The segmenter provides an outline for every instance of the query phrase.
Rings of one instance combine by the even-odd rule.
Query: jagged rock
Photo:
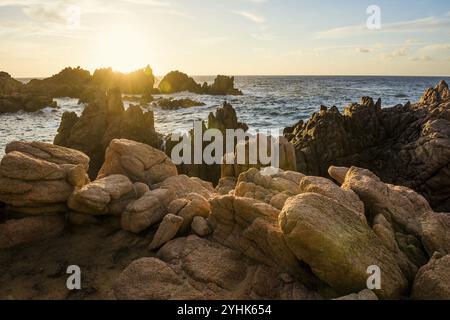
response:
[[[428,264],[421,268],[417,274],[413,287],[411,298],[418,300],[450,300],[450,255],[443,256],[438,254],[435,254]]]
[[[423,194],[436,211],[450,211],[450,204],[448,196],[450,188],[450,138],[449,97],[446,84],[442,83],[435,89],[431,89],[424,96],[419,104],[410,104],[400,105],[390,108],[381,108],[381,99],[375,103],[369,98],[363,98],[359,104],[353,104],[346,108],[342,115],[335,107],[315,113],[308,122],[299,124],[295,129],[296,135],[288,135],[296,150],[298,170],[308,175],[328,177],[327,169],[331,166],[341,166],[345,167],[356,166],[369,169],[387,183],[409,187]]]
[[[104,178],[96,180],[75,191],[68,200],[68,204],[69,208],[77,212],[93,215],[121,215],[122,213],[130,202],[136,199],[137,193],[131,181],[126,176],[120,175],[111,175]]]
[[[238,177],[241,173],[245,172],[251,168],[261,169],[267,167],[276,167],[282,170],[289,171],[296,171],[296,161],[295,150],[292,144],[285,137],[278,137],[274,142],[273,137],[269,137],[264,135],[258,135],[255,137],[250,137],[250,139],[245,142],[243,146],[241,142],[237,144],[233,155],[229,154],[225,157],[226,161],[221,166],[221,177]],[[274,143],[278,144],[278,158],[270,159],[270,164],[262,163],[260,156],[260,139],[266,139],[268,148]],[[239,158],[239,153],[245,154],[245,161],[243,164]],[[252,147],[249,145],[253,144],[258,147],[253,149],[257,154],[251,154]],[[268,151],[270,155],[272,151]],[[228,161],[232,161],[230,165]]]
[[[358,301],[363,300],[361,301],[375,300],[379,300],[377,296],[371,290],[365,289],[356,294],[351,294],[337,299],[335,300],[350,301]]]
[[[0,224],[0,249],[5,249],[36,242],[55,237],[61,234],[65,226],[64,217],[51,215],[53,216],[45,216],[29,217],[17,220],[10,220]]]
[[[420,99],[419,103],[422,105],[431,105],[438,104],[447,100],[450,99],[449,90],[448,84],[443,80],[434,88],[428,88]]]
[[[232,106],[226,102],[224,102],[223,106],[217,109],[215,113],[210,113],[208,119],[208,123],[207,127],[203,122],[202,132],[196,132],[193,130],[190,131],[191,150],[195,150],[195,134],[202,134],[209,129],[216,129],[221,131],[224,137],[227,129],[234,129],[232,130],[241,129],[247,132],[248,128],[248,125],[238,122],[238,121],[236,112]],[[221,177],[221,164],[216,164],[208,165],[204,163],[200,164],[195,164],[195,160],[193,151],[190,163],[184,163],[177,166],[180,174],[185,174],[189,176],[198,177],[206,181],[209,181],[216,185]],[[171,155],[174,148],[178,142],[172,141],[172,136],[169,136],[166,141],[166,154]],[[202,145],[202,153],[208,144],[204,142]],[[226,141],[224,140],[223,150],[226,151]]]
[[[139,233],[152,226],[162,221],[164,217],[168,212],[169,205],[175,198],[173,191],[166,189],[158,189],[146,193],[139,199],[130,203],[121,217],[121,224],[123,229],[135,233]]]
[[[177,198],[184,198],[193,192],[199,195],[208,200],[216,193],[211,183],[206,182],[199,179],[195,177],[189,177],[185,175],[179,175],[177,176],[173,176],[168,178],[161,183],[160,188],[162,189],[166,189],[175,194]]]
[[[184,221],[183,217],[172,214],[167,214],[163,219],[152,241],[149,246],[149,250],[154,250],[160,247],[174,238],[180,229]]]
[[[450,213],[443,213],[427,212],[421,216],[422,238],[422,242],[429,255],[432,256],[436,251],[443,255],[450,254]]]
[[[12,142],[6,146],[6,154],[0,165],[0,201],[8,204],[10,210],[30,214],[45,214],[65,211],[67,200],[75,188],[81,187],[88,181],[87,174],[89,158],[81,152],[41,142]]]
[[[54,140],[55,144],[79,150],[88,155],[91,159],[90,168],[91,166],[90,175],[94,180],[105,159],[105,152],[110,143],[114,139],[127,139],[139,142],[155,147],[159,147],[160,143],[159,138],[154,128],[154,118],[152,110],[144,113],[140,107],[136,106],[131,106],[126,110],[124,109],[121,97],[120,91],[116,90],[110,90],[106,96],[104,95],[89,103],[83,111],[79,119],[76,115],[67,113],[63,116],[57,135]]]
[[[275,270],[246,258],[237,252],[213,242],[194,236],[190,236],[186,238],[178,238],[166,244],[158,253],[159,259],[153,258],[145,258],[135,261],[122,272],[114,286],[114,294],[119,299],[145,300],[154,299],[162,300],[175,299],[206,299],[210,300],[225,299],[239,300],[260,299],[277,299],[296,300],[317,299],[318,295],[311,292],[297,281],[293,280],[287,282],[283,281],[283,277]]]
[[[177,168],[167,156],[163,152],[145,144],[123,139],[113,139],[106,152],[105,162],[99,172],[98,179],[113,174],[121,174],[126,176],[134,182],[142,182],[151,185],[160,183],[164,181],[168,178],[177,175]]]
[[[192,229],[198,236],[203,237],[207,236],[207,235],[211,234],[212,231],[208,224],[207,220],[203,217],[199,216],[195,216],[192,221],[191,226]]]
[[[177,215],[183,218],[182,226],[180,228],[180,233],[185,233],[189,230],[194,217],[199,216],[204,218],[208,218],[211,212],[211,208],[208,200],[199,194],[195,193],[191,193],[182,198],[183,199],[178,199],[169,205],[169,212],[173,214]]]
[[[233,77],[226,76],[222,75],[218,75],[215,79],[213,83],[210,87],[204,84],[202,87],[202,91],[207,94],[214,95],[235,95],[233,96],[243,95],[242,91],[234,87],[234,82],[235,78]]]
[[[279,171],[272,174],[263,174],[260,170],[253,168],[240,175],[235,190],[234,194],[239,197],[246,197],[261,201],[272,205],[278,209],[281,210],[288,197],[295,195],[299,193],[299,184],[304,175],[300,173],[289,171]]]
[[[222,107],[217,109],[215,113],[210,113],[208,117],[208,129],[217,129],[221,131],[221,132],[225,134],[227,129],[241,129],[247,132],[248,128],[246,124],[238,122],[237,114],[235,110],[230,103],[224,102]]]
[[[381,289],[374,292],[381,298],[399,298],[406,294],[408,283],[399,266],[393,253],[388,250],[368,226],[361,221],[354,211],[323,195],[312,193],[306,193],[289,198],[279,216],[279,222],[287,243],[289,247],[298,259],[308,264],[315,275],[328,284],[340,294],[347,294],[367,288],[368,268],[375,265],[382,269],[383,284]]]

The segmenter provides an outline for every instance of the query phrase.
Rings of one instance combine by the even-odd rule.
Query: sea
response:
[[[192,128],[194,120],[207,120],[209,113],[214,112],[225,101],[231,103],[236,110],[239,121],[248,124],[252,132],[282,132],[283,128],[294,124],[301,120],[306,120],[323,105],[330,107],[335,106],[341,110],[352,102],[358,102],[362,96],[369,96],[375,99],[382,98],[383,107],[388,107],[409,102],[417,102],[425,90],[429,87],[434,87],[439,81],[443,79],[450,83],[450,77],[401,77],[337,76],[236,76],[235,81],[235,86],[243,91],[244,96],[216,96],[198,95],[184,92],[168,96],[176,98],[188,98],[205,103],[205,106],[176,110],[162,110],[158,108],[153,108],[155,116],[155,127],[158,132],[165,134],[176,132],[184,132]],[[59,109],[48,108],[32,113],[21,112],[6,114],[0,114],[0,155],[3,155],[6,144],[12,141],[19,140],[52,142],[57,132],[62,114],[67,111],[73,111],[80,115],[85,106],[78,103],[78,99],[66,98],[57,98]],[[196,76],[195,80],[200,83],[206,82],[210,83],[214,80],[215,76]],[[19,79],[25,82],[30,79]],[[127,108],[128,102],[124,102]]]

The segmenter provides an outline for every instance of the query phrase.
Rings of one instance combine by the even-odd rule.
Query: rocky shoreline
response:
[[[194,79],[183,73],[178,71],[169,72],[160,82],[158,87],[155,87],[156,78],[153,74],[153,70],[148,65],[147,67],[128,73],[115,72],[110,68],[97,69],[92,73],[79,67],[74,68],[70,67],[63,69],[59,73],[44,79],[33,79],[25,84],[12,78],[8,73],[0,71],[0,113],[14,113],[22,110],[28,112],[35,112],[47,107],[57,108],[57,103],[52,99],[66,97],[79,99],[79,103],[95,102],[99,96],[103,96],[110,90],[117,89],[126,96],[127,100],[134,100],[144,107],[155,100],[152,95],[157,94],[170,94],[185,91],[207,95],[243,95],[242,91],[234,87],[234,77],[219,75],[215,78],[214,82],[210,85],[205,82],[201,85],[196,83]],[[188,99],[175,100],[162,98],[157,100],[157,105],[162,108],[171,109],[185,108],[203,105],[199,103]],[[139,95],[139,97],[130,95]]]
[[[447,83],[441,82],[436,88],[428,89],[419,103],[382,109],[380,100],[376,102],[369,98],[350,106],[341,115],[336,108],[323,108],[308,121],[285,130],[286,138],[281,140],[281,171],[263,175],[260,165],[215,165],[175,166],[166,153],[160,150],[162,138],[155,130],[152,111],[144,112],[137,106],[124,110],[120,92],[112,90],[91,100],[81,116],[68,113],[64,115],[54,144],[35,142],[13,142],[8,145],[0,166],[0,298],[23,299],[274,299],[298,300],[319,299],[450,299],[450,216],[448,207],[450,176],[450,99]],[[222,130],[248,127],[239,122],[232,106],[226,103],[215,114],[211,114],[205,127]],[[73,292],[67,290],[65,269],[74,263],[82,269],[82,290]],[[368,268],[377,266],[381,273],[381,288],[367,289]]]

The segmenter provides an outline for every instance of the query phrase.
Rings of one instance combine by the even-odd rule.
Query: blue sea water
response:
[[[381,97],[384,107],[392,106],[400,103],[404,104],[408,101],[417,102],[427,87],[435,86],[442,78],[450,83],[450,78],[428,77],[396,77],[318,76],[237,76],[234,84],[244,92],[244,96],[215,96],[197,95],[189,93],[181,93],[169,95],[178,98],[189,98],[206,103],[205,106],[179,110],[161,110],[155,107],[155,126],[158,132],[166,134],[176,131],[185,131],[192,128],[193,120],[207,120],[209,112],[214,112],[225,100],[232,104],[237,112],[239,121],[247,123],[252,131],[260,130],[264,131],[282,129],[295,123],[302,119],[306,120],[323,105],[330,107],[334,105],[341,110],[351,102],[358,102],[362,96],[370,96],[376,99]],[[77,105],[77,99],[61,98],[56,100],[61,109],[53,110],[49,108],[33,113],[22,112],[11,114],[0,115],[0,155],[4,152],[5,145],[11,141],[18,140],[35,140],[47,142],[52,142],[58,128],[62,114],[66,111],[74,111],[80,115],[85,105]],[[199,82],[212,82],[215,77],[209,76],[193,77]]]

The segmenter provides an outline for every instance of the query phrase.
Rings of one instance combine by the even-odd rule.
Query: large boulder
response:
[[[201,93],[201,86],[195,82],[195,80],[186,74],[179,71],[173,71],[166,74],[159,84],[159,89],[162,93],[167,94],[186,91],[197,93]]]
[[[28,245],[40,241],[53,238],[58,236],[63,232],[65,225],[65,221],[63,216],[58,216],[52,215],[50,216],[44,216],[28,217],[16,220],[9,220],[4,223],[0,223],[0,249],[6,249],[22,245]]]
[[[426,199],[421,195],[406,187],[396,186],[384,183],[374,174],[368,170],[355,167],[351,167],[347,174],[344,182],[341,188],[353,190],[365,204],[366,214],[373,218],[377,214],[383,214],[387,221],[396,226],[402,231],[420,238],[422,234],[420,218],[425,213],[432,210]]]
[[[171,202],[175,199],[175,195],[171,190],[165,189],[155,189],[157,190],[149,191],[140,198],[130,203],[121,217],[121,225],[124,230],[135,233],[139,233],[156,224],[162,221],[164,217],[168,214],[168,208]]]
[[[10,206],[10,210],[30,214],[45,214],[66,211],[66,201],[75,189],[80,188],[89,181],[87,174],[90,158],[78,151],[40,142],[12,142],[6,146],[6,154],[0,163],[0,200]]]
[[[439,254],[435,254],[428,264],[421,268],[417,274],[412,291],[412,298],[418,300],[450,300],[450,255],[443,256]]]
[[[364,204],[355,193],[351,189],[347,189],[341,188],[335,184],[330,180],[320,177],[304,177],[300,183],[299,189],[300,193],[316,193],[325,196],[334,200],[345,206],[356,213],[364,224],[368,224],[366,219]]]
[[[438,252],[443,255],[450,254],[450,213],[442,213],[428,212],[423,214],[421,218],[422,234],[422,242],[429,255],[429,256],[433,256],[434,252]]]
[[[178,238],[166,244],[158,253],[158,258],[143,258],[135,261],[124,270],[114,285],[114,293],[117,299],[134,300],[177,300],[181,299],[196,300],[201,299],[205,300],[230,299],[236,300],[263,299],[276,299],[295,300],[318,299],[318,295],[314,294],[297,281],[273,269],[247,258],[238,252],[229,249],[219,244],[194,236],[190,236],[186,238]]]
[[[134,182],[142,182],[151,185],[157,184],[163,182],[168,178],[177,175],[177,169],[171,160],[167,157],[165,153],[148,145],[125,139],[113,139],[106,152],[105,162],[100,170],[97,178],[102,178],[114,174],[119,174],[127,176]]]
[[[185,197],[174,200],[168,207],[169,212],[183,218],[180,228],[180,233],[185,233],[190,230],[190,227],[194,218],[199,217],[207,218],[210,216],[211,208],[210,204],[207,199],[199,194],[195,193],[191,193]]]
[[[126,111],[123,105],[120,90],[110,90],[107,95],[101,94],[87,105],[79,118],[73,113],[65,113],[62,118],[58,133],[54,140],[55,144],[79,150],[88,155],[91,159],[89,175],[94,180],[105,160],[105,151],[113,139],[127,139],[143,143],[158,148],[160,145],[159,138],[154,128],[154,116],[152,111],[143,112],[141,108],[137,106],[130,106]]]
[[[352,104],[344,109],[343,114],[335,107],[328,109],[324,107],[312,116],[309,121],[299,123],[296,127],[286,131],[286,135],[295,146],[297,157],[297,169],[308,175],[328,177],[327,169],[332,165],[347,167],[356,166],[369,169],[387,183],[408,187],[423,194],[436,211],[450,211],[450,204],[448,194],[450,187],[450,116],[450,97],[447,83],[441,82],[436,88],[428,90],[417,104],[398,105],[390,108],[381,108],[381,99],[375,103],[371,98],[364,97],[359,104]]]
[[[69,208],[77,212],[93,215],[121,215],[122,213],[130,202],[136,199],[138,193],[131,181],[126,176],[120,175],[111,175],[104,178],[96,180],[75,191],[68,200],[68,204]]]
[[[243,254],[252,259],[258,261],[271,267],[293,275],[305,276],[305,272],[299,264],[295,256],[291,251],[287,244],[283,233],[278,224],[278,220],[279,210],[265,203],[249,198],[236,197],[228,195],[226,196],[219,196],[210,200],[212,211],[209,222],[213,230],[212,238],[216,241]]]
[[[304,175],[300,173],[289,171],[276,171],[272,173],[270,172],[266,174],[255,168],[253,168],[241,174],[240,175],[234,193],[236,196],[250,198],[264,202],[271,205],[280,210],[282,209],[286,200],[290,197],[299,193],[299,185]]]
[[[372,266],[378,266],[381,270],[382,284],[381,289],[374,292],[381,298],[399,298],[406,294],[408,283],[397,262],[394,254],[385,247],[381,241],[369,227],[361,221],[360,217],[351,209],[326,196],[314,193],[305,193],[289,198],[278,218],[288,246],[299,260],[310,266],[314,274],[341,294],[348,294],[362,290],[367,287],[367,281],[369,277],[368,268]]]
[[[184,198],[193,192],[201,196],[206,199],[209,199],[215,195],[215,191],[211,183],[203,181],[195,177],[189,177],[185,175],[178,175],[176,176],[172,176],[168,178],[161,183],[160,186],[161,189],[166,189],[175,194],[177,198]]]

